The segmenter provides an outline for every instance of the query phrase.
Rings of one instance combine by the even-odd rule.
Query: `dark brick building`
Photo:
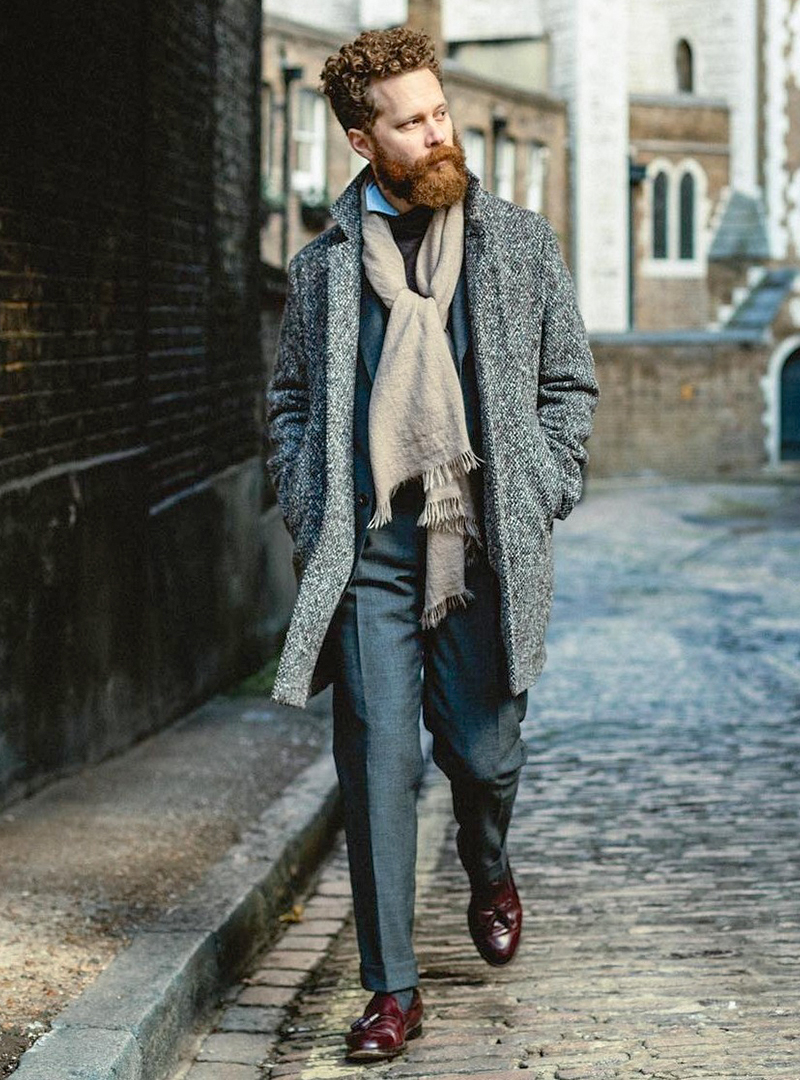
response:
[[[127,745],[256,662],[264,637],[261,619],[262,367],[259,349],[258,211],[261,11],[259,0],[97,0],[28,4],[7,0],[0,13],[0,538],[0,802],[30,790],[49,775]]]

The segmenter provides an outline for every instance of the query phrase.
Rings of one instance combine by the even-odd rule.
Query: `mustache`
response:
[[[423,176],[429,169],[442,162],[449,161],[458,166],[463,165],[465,160],[462,148],[457,145],[449,146],[443,144],[434,148],[423,158],[412,166],[408,171],[410,176],[415,178]]]

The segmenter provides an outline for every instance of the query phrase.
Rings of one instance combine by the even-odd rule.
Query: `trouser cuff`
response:
[[[474,870],[468,873],[470,884],[472,891],[477,891],[506,877],[509,869],[508,859],[505,851],[502,856],[488,867],[481,867],[476,871]]]
[[[362,986],[369,991],[388,993],[417,986],[419,981],[418,967],[415,961],[391,965],[361,965],[360,972]]]

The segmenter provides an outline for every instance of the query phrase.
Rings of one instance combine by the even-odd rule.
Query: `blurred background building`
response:
[[[800,2],[794,0],[540,0],[320,0],[312,6],[296,0],[272,0],[266,5],[263,69],[261,254],[265,263],[278,267],[330,222],[326,208],[364,163],[351,152],[317,84],[324,57],[362,29],[408,23],[425,29],[438,41],[445,60],[445,84],[471,166],[489,190],[550,217],[570,263],[598,360],[609,368],[594,457],[600,472],[647,470],[732,471],[800,459],[800,144]]]
[[[317,86],[324,57],[361,28],[417,22],[443,42],[448,93],[465,142],[470,165],[491,191],[549,215],[571,257],[589,330],[700,328],[724,325],[742,294],[733,290],[753,286],[759,266],[800,258],[800,141],[797,39],[800,16],[793,0],[666,0],[467,0],[421,3],[324,0],[311,6],[292,0],[266,4],[262,160],[266,220],[261,253],[270,264],[281,260],[279,222],[269,213],[290,199],[288,255],[327,222],[322,210],[364,163],[349,152]],[[291,86],[290,178],[284,181],[283,102]]]

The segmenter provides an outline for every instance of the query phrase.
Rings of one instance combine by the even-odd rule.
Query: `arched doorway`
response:
[[[800,461],[800,348],[796,348],[785,360],[780,375],[780,438],[779,461]]]

